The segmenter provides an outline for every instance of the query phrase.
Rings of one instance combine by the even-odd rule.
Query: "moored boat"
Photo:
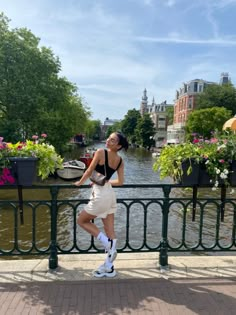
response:
[[[63,165],[63,169],[58,169],[56,173],[57,173],[58,177],[65,180],[72,180],[83,176],[83,172],[84,173],[86,169],[86,165],[82,161],[76,160],[69,160],[71,161],[64,162]]]
[[[90,167],[89,166],[91,163],[94,156],[94,154],[96,150],[97,149],[89,149],[85,151],[84,154],[78,159],[81,161],[84,163],[85,163],[86,167]]]
[[[159,157],[160,156],[160,152],[153,152],[152,155],[153,158]]]

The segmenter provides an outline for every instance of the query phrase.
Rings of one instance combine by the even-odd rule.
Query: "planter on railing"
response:
[[[38,158],[32,157],[9,157],[9,160],[11,164],[11,172],[15,179],[18,191],[19,208],[20,218],[21,224],[24,224],[24,218],[23,201],[23,197],[22,186],[32,186],[32,185],[36,178],[37,168],[37,162]]]
[[[32,185],[36,178],[37,170],[37,162],[38,158],[32,157],[9,157],[9,159],[11,163],[11,170],[12,174],[16,180],[16,184],[18,185],[25,186],[30,186]]]
[[[229,180],[229,184],[233,186],[236,186],[236,160],[233,160],[230,164],[230,169]]]
[[[207,170],[206,165],[204,162],[201,162],[199,165],[199,180],[198,185],[201,186],[207,186],[211,185],[212,182],[211,181],[212,179],[210,175]]]
[[[192,186],[196,185],[200,187],[209,186],[215,185],[214,184],[215,178],[213,178],[211,174],[208,173],[207,167],[205,163],[203,162],[198,163],[193,159],[184,160],[181,164],[182,169],[182,173],[181,177],[178,182],[183,185],[187,185]],[[229,173],[228,177],[228,181],[229,185],[236,186],[236,160],[230,163]],[[222,186],[227,185],[225,181],[219,177],[218,177],[217,181],[219,182],[219,186]],[[189,168],[190,166],[191,168],[190,172],[188,172]]]
[[[198,163],[193,159],[188,159],[184,161],[183,161],[181,165],[182,169],[182,173],[183,171],[180,181],[180,183],[184,185],[188,185],[192,186],[194,185],[198,185],[199,181],[199,177],[200,167],[199,163]],[[191,168],[191,170],[188,175],[188,172],[189,168]]]

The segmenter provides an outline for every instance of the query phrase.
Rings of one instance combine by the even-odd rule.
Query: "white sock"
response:
[[[116,248],[117,239],[116,239],[111,240],[113,241],[112,248]]]
[[[98,240],[102,243],[105,248],[107,247],[109,243],[108,238],[108,237],[101,232],[100,232],[97,237]]]

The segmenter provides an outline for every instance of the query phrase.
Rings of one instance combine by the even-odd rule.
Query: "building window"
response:
[[[198,82],[194,82],[194,92],[198,92]]]
[[[192,98],[189,98],[188,103],[188,108],[191,109],[192,107]]]

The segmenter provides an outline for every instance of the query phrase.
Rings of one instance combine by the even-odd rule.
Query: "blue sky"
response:
[[[139,109],[140,103],[144,88],[146,88],[150,103],[155,98],[156,104],[165,100],[169,103],[173,103],[175,96],[175,91],[181,87],[182,83],[196,78],[219,82],[221,72],[228,72],[234,85],[236,84],[236,29],[235,25],[236,9],[236,0],[82,0],[0,0],[0,8],[11,21],[9,27],[25,27],[29,29],[37,36],[41,38],[40,44],[51,48],[61,61],[62,67],[61,75],[77,85],[81,96],[93,113],[92,118],[103,121],[107,117],[114,119],[122,119],[129,109]]]

